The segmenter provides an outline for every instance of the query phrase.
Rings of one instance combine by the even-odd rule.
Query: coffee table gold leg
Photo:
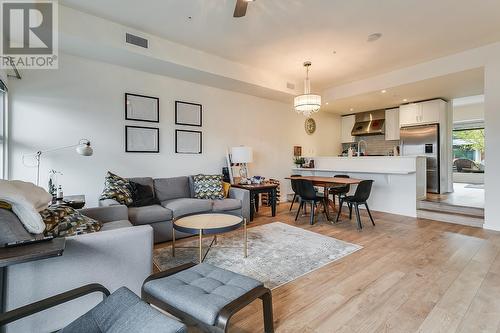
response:
[[[175,229],[172,228],[172,256],[175,257]]]
[[[247,258],[248,254],[247,237],[247,222],[245,218],[244,221],[244,257]]]
[[[203,260],[202,255],[202,229],[200,229],[199,234],[199,261],[200,265],[202,262],[202,258]]]
[[[214,235],[214,243],[216,246],[218,242],[217,235]]]

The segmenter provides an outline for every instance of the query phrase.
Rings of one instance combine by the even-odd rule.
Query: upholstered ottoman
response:
[[[274,332],[273,324],[272,301],[271,291],[257,280],[204,263],[200,264],[188,264],[152,275],[145,280],[142,289],[142,296],[143,300],[160,308],[172,314],[188,324],[194,324],[208,331],[226,332],[230,318],[237,312],[258,298],[263,301],[264,324],[265,332],[269,333]]]

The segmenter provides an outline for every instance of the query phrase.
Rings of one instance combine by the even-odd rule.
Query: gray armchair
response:
[[[104,294],[104,300],[95,307],[62,329],[59,333],[103,333],[107,332],[134,333],[142,332],[146,333],[187,333],[187,327],[181,323],[164,315],[144,302],[126,287],[122,287],[112,294],[104,286],[97,284],[89,284],[36,302],[5,313],[0,314],[0,327],[32,315],[77,299],[93,293],[100,293]]]
[[[133,226],[128,220],[127,206],[115,206],[111,207],[97,208],[82,210],[83,214],[105,223],[100,232],[80,235],[66,238],[66,247],[62,256],[48,259],[25,263],[7,267],[5,273],[5,310],[11,310],[77,287],[91,283],[99,283],[113,292],[124,285],[139,296],[142,283],[152,270],[153,230],[149,225]],[[43,312],[31,316],[7,325],[7,332],[50,332],[60,329],[88,311],[102,300],[97,295],[93,294]]]

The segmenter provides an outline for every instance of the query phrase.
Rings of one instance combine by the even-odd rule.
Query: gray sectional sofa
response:
[[[168,241],[172,239],[172,220],[181,216],[192,213],[219,212],[229,213],[241,215],[250,221],[250,200],[249,191],[231,187],[228,198],[221,200],[216,200],[194,199],[193,176],[183,176],[185,177],[159,178],[154,179],[150,177],[132,178],[128,180],[144,185],[150,186],[157,199],[160,201],[160,205],[156,205],[140,207],[128,207],[128,217],[133,225],[151,225],[154,230],[154,242],[156,243]],[[119,205],[119,203],[110,199],[100,200],[100,206],[108,206]],[[186,237],[191,235],[176,232],[176,238]]]

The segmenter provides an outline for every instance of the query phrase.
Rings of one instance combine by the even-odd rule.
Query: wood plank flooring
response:
[[[301,227],[308,230],[363,246],[363,249],[273,290],[274,315],[276,332],[495,332],[500,332],[500,233],[486,231],[478,228],[375,212],[373,214],[377,225],[372,227],[366,215],[362,214],[365,228],[360,232],[356,230],[355,223],[344,216],[342,222],[336,225],[329,224],[322,215],[314,226],[310,226],[308,217],[299,218],[299,222],[294,222],[294,212],[288,212],[288,204],[284,203],[279,206],[277,217],[272,218],[268,210],[263,207],[251,227],[278,221]],[[257,301],[233,317],[230,332],[263,332],[261,302]],[[160,247],[169,245],[165,243],[155,246]],[[296,251],[300,251],[299,243]]]

